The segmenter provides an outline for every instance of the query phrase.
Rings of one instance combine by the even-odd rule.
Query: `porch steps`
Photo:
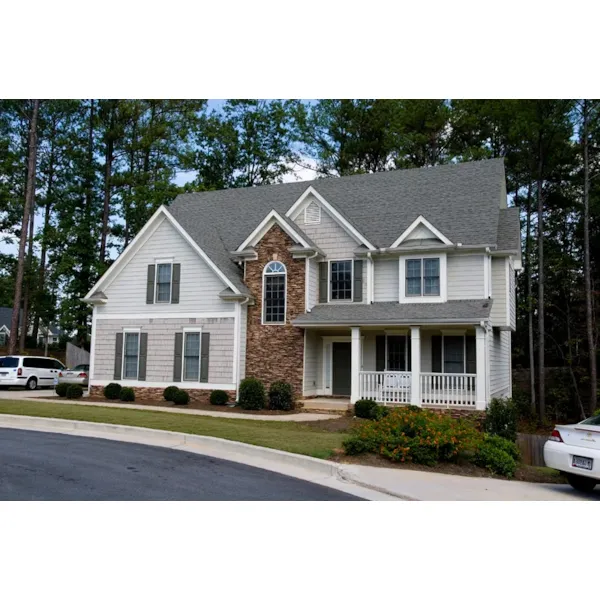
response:
[[[313,399],[308,399],[302,400],[302,412],[339,414],[351,410],[351,405],[348,399],[315,398]]]

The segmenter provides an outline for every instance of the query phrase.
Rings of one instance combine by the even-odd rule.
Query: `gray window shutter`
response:
[[[174,361],[173,381],[181,381],[182,365],[182,355],[183,337],[183,333],[180,332],[175,334]]]
[[[146,373],[147,351],[147,347],[148,333],[140,333],[139,359],[138,380],[142,381],[146,380]]]
[[[320,262],[319,265],[319,303],[328,303],[328,262]]]
[[[200,382],[208,382],[209,366],[210,335],[207,331],[206,333],[202,333],[201,346],[201,353],[200,376]]]
[[[376,371],[385,371],[386,359],[385,353],[386,349],[386,340],[384,334],[383,336],[379,335],[380,336],[376,336]]]
[[[152,265],[148,265],[147,278],[147,291],[146,304],[153,304],[154,302],[155,273],[156,268],[154,264],[150,264]]]
[[[442,373],[442,336],[438,335],[434,335],[432,338],[432,372],[437,373]]]
[[[354,260],[354,270],[353,293],[353,302],[363,302],[362,286],[363,287],[363,260]]]
[[[466,373],[476,373],[476,338],[473,336],[466,336]]]
[[[172,267],[172,286],[171,303],[179,303],[180,289],[180,271],[181,265],[178,263],[174,263]]]
[[[123,337],[123,333],[116,333],[115,351],[114,372],[114,379],[119,380],[121,379],[122,369],[122,363]]]

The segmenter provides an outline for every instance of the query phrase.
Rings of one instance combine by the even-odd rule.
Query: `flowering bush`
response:
[[[376,421],[368,421],[358,426],[343,444],[347,454],[359,454],[367,452],[377,453],[393,461],[410,462],[432,466],[441,461],[451,461],[461,454],[473,454],[481,444],[483,435],[478,432],[473,423],[462,419],[458,419],[428,410],[413,410],[409,408],[400,408],[389,411],[388,415]]]

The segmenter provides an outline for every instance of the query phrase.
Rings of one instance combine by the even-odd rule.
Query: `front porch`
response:
[[[352,404],[361,399],[371,399],[386,405],[411,405],[455,409],[484,410],[488,402],[487,381],[488,371],[485,328],[479,326],[436,328],[429,326],[413,326],[402,329],[383,329],[358,326],[332,330],[306,329],[305,334],[304,397],[334,397],[346,396]]]

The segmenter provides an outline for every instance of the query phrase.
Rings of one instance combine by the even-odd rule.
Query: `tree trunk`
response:
[[[590,225],[589,189],[590,185],[588,148],[589,150],[589,100],[583,100],[583,131],[582,135],[584,178],[583,208],[584,262],[585,299],[586,309],[586,327],[589,355],[590,383],[590,413],[593,414],[597,406],[597,367],[596,344],[594,332],[593,311],[591,281],[590,250],[589,230]]]
[[[9,354],[14,354],[16,350],[19,322],[22,289],[25,269],[25,248],[27,240],[27,228],[29,221],[35,192],[37,149],[37,128],[40,100],[33,100],[33,105],[31,118],[29,127],[28,146],[27,178],[25,194],[24,209],[19,247],[17,268],[11,325],[11,330],[8,350]],[[22,327],[26,327],[25,322]]]
[[[114,107],[111,107],[106,141],[105,162],[104,201],[102,225],[101,243],[100,248],[100,262],[106,264],[106,251],[108,232],[108,224],[110,211],[111,189],[111,182],[112,166],[114,146],[113,134],[114,114]]]
[[[35,220],[35,195],[31,202],[29,225],[28,253],[27,257],[24,282],[23,303],[22,332],[19,341],[19,351],[23,355],[26,345],[26,339],[28,331],[29,307],[31,293],[31,289],[33,249],[33,244],[35,229],[34,218]]]
[[[540,134],[538,145],[538,175],[537,186],[538,222],[537,226],[538,232],[538,365],[539,413],[539,420],[542,425],[545,420],[545,373],[544,369],[545,357],[545,342],[544,289],[544,244],[543,235],[544,227],[543,223],[544,213],[544,207],[542,190],[543,180],[543,148]]]
[[[527,291],[528,331],[529,362],[530,378],[530,391],[532,411],[535,411],[536,405],[535,374],[534,330],[533,325],[533,300],[531,254],[531,230],[532,196],[532,186],[530,181],[528,187],[527,200],[526,237],[526,269]]]

